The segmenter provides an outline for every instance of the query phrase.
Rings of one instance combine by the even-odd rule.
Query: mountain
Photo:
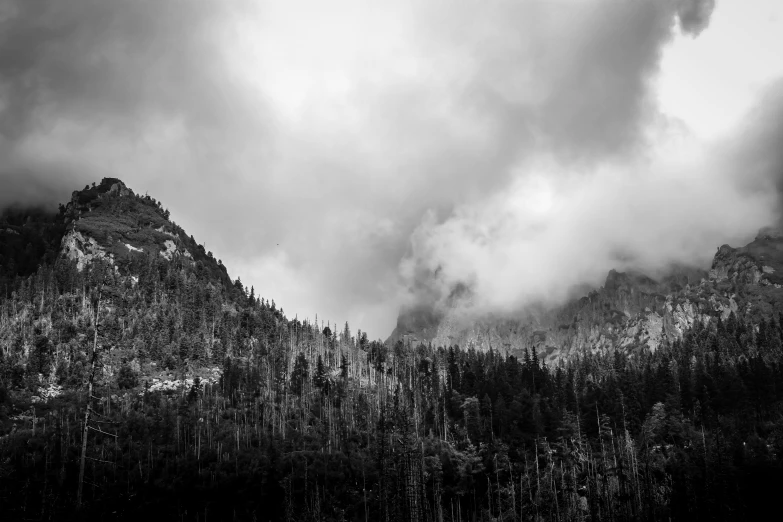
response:
[[[455,300],[442,312],[422,304],[401,311],[395,329],[386,342],[391,345],[401,340],[406,345],[429,343],[435,346],[458,346],[521,355],[525,349],[534,350],[541,360],[556,363],[585,352],[612,353],[616,348],[633,354],[643,348],[654,351],[663,344],[682,339],[683,333],[696,322],[719,316],[725,321],[731,313],[741,309],[768,318],[783,304],[783,232],[775,227],[761,230],[753,242],[740,249],[722,245],[716,253],[710,270],[678,266],[656,279],[639,272],[610,271],[603,286],[554,308],[530,307],[514,315],[500,317],[471,315],[464,310],[465,300]]]
[[[459,306],[472,298],[469,287],[455,287],[443,311],[422,306],[400,316],[396,337],[409,342],[381,343],[344,328],[287,318],[274,303],[229,277],[225,267],[174,222],[159,201],[135,193],[116,178],[77,191],[57,212],[17,207],[0,213],[0,511],[4,520],[149,520],[497,521],[759,520],[772,513],[783,484],[783,334],[780,318],[782,233],[770,228],[744,248],[720,247],[710,272],[679,267],[657,280],[640,273],[610,272],[603,286],[556,309],[529,309],[522,315],[465,320]],[[543,365],[537,355],[560,364]]]
[[[225,267],[183,230],[169,219],[169,212],[162,207],[161,203],[146,195],[137,195],[117,178],[104,178],[101,182],[72,193],[71,200],[56,213],[38,208],[11,207],[0,213],[0,281],[33,273],[39,266],[54,263],[59,257],[75,261],[80,272],[93,260],[104,260],[126,275],[136,272],[139,259],[145,255],[160,256],[170,261],[176,257],[195,263],[209,274],[210,278],[228,287],[232,284]]]
[[[120,180],[113,178],[104,178],[100,184],[86,187],[80,191],[75,191],[62,212],[66,232],[61,241],[61,255],[76,262],[79,270],[95,259],[105,260],[124,272],[133,272],[134,259],[142,255],[160,256],[169,261],[177,257],[197,264],[210,274],[210,278],[226,285],[231,284],[226,268],[181,228],[169,220],[169,212],[153,197],[137,195]]]
[[[5,349],[3,361],[13,383],[38,389],[37,381],[63,384],[83,381],[87,368],[96,314],[104,315],[102,327],[107,331],[95,341],[103,347],[99,379],[113,383],[122,367],[133,371],[134,381],[180,381],[198,376],[214,380],[225,355],[240,355],[251,345],[260,341],[254,325],[271,326],[287,322],[281,311],[244,287],[239,279],[232,282],[224,265],[169,218],[169,212],[153,197],[137,194],[117,178],[104,178],[101,182],[73,192],[70,200],[57,213],[18,207],[4,211],[0,220],[1,284],[4,305],[16,304],[0,328],[0,342]]]

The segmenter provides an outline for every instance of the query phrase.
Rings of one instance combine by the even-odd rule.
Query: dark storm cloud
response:
[[[679,0],[678,13],[680,24],[684,32],[697,36],[700,33],[708,26],[710,18],[715,7],[715,0]]]
[[[69,192],[104,176],[118,176],[137,192],[148,192],[169,207],[175,220],[260,293],[284,305],[287,312],[350,321],[380,337],[395,321],[399,259],[431,250],[410,253],[410,239],[426,213],[434,226],[446,223],[464,206],[507,205],[497,194],[512,191],[542,157],[555,157],[572,172],[589,172],[606,161],[623,161],[648,149],[648,128],[657,116],[649,84],[656,74],[662,46],[671,39],[679,16],[683,30],[694,34],[707,23],[710,10],[696,7],[710,2],[604,1],[546,2],[395,2],[372,4],[360,1],[300,2],[137,0],[19,0],[3,3],[0,12],[0,105],[1,205],[15,199],[67,199]]]
[[[435,9],[428,29],[437,32],[436,44],[465,54],[473,65],[464,95],[459,101],[492,121],[499,142],[498,149],[510,152],[496,156],[499,162],[512,160],[530,148],[550,150],[564,160],[583,162],[636,151],[644,137],[644,128],[656,111],[649,97],[649,81],[657,73],[663,45],[669,41],[678,15],[684,31],[695,34],[707,26],[713,5],[712,0],[683,0],[679,1],[621,2],[612,1],[574,2],[501,2],[488,4],[468,3],[444,15],[441,10]],[[491,172],[504,172],[502,163]]]
[[[0,211],[8,205],[19,204],[36,206],[41,205],[50,210],[56,209],[57,203],[66,201],[78,182],[79,176],[65,177],[59,168],[53,171],[42,169],[31,170],[30,167],[23,167],[18,169],[6,167],[0,167],[0,184],[2,184],[2,191],[0,191]]]
[[[84,182],[114,175],[116,157],[96,165],[91,156],[111,141],[129,150],[150,137],[151,129],[162,122],[176,122],[185,130],[192,145],[208,140],[212,148],[244,131],[236,122],[247,112],[244,95],[226,84],[227,72],[221,58],[216,29],[228,11],[219,3],[178,1],[71,0],[65,1],[22,0],[4,3],[0,13],[0,149],[6,162],[0,171],[0,180],[7,188],[0,197],[0,205],[30,193],[35,200],[62,199]],[[50,135],[71,138],[75,153],[57,165],[41,165],[53,143],[41,143],[39,137]],[[193,177],[202,177],[206,173],[193,171]],[[15,167],[6,165],[12,157]]]
[[[495,12],[485,27],[489,43],[474,48],[477,66],[470,89],[470,97],[481,111],[497,119],[498,133],[513,148],[524,151],[519,145],[526,142],[534,148],[549,148],[557,154],[583,160],[628,152],[641,138],[641,130],[650,111],[646,81],[657,69],[660,48],[670,35],[671,13],[663,4],[655,2],[612,2],[535,4],[531,6],[523,2]]]
[[[732,136],[731,142],[706,145],[690,139],[685,147],[671,143],[673,123],[661,118],[650,96],[650,80],[657,74],[660,55],[678,20],[683,32],[696,36],[707,27],[714,2],[645,2],[582,4],[583,12],[576,9],[579,25],[556,60],[544,53],[518,61],[532,68],[530,75],[546,86],[547,95],[531,103],[500,98],[496,114],[518,114],[523,130],[536,129],[541,137],[532,151],[533,155],[548,150],[555,153],[555,162],[529,162],[502,192],[456,208],[445,220],[434,215],[423,222],[412,236],[412,251],[400,266],[416,307],[428,302],[437,308],[447,303],[455,288],[464,283],[471,287],[471,298],[465,305],[469,314],[506,313],[532,303],[554,304],[567,297],[572,289],[585,283],[600,285],[609,269],[642,269],[654,274],[673,264],[708,265],[716,245],[723,243],[743,244],[762,226],[773,220],[776,197],[768,188],[781,172],[779,92],[777,88],[746,121],[745,136]],[[546,64],[545,75],[536,70],[537,58]],[[536,19],[535,26],[546,25],[546,20]],[[509,116],[502,120],[513,125],[515,120]]]
[[[779,225],[783,226],[783,78],[766,88],[761,98],[750,111],[744,124],[737,134],[742,137],[725,144],[732,165],[737,171],[742,173],[743,183],[746,190],[755,191],[767,189],[770,179],[781,196],[778,210],[781,220]]]
[[[0,25],[0,73],[4,106],[0,127],[6,139],[18,139],[39,126],[51,125],[59,118],[89,119],[94,124],[109,123],[135,133],[143,132],[146,118],[153,114],[181,117],[196,125],[217,125],[238,114],[230,94],[220,86],[224,76],[210,25],[219,22],[222,15],[217,3],[201,2],[137,0],[69,0],[65,1],[21,0],[6,5]]]

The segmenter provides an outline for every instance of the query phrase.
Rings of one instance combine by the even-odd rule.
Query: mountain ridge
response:
[[[462,346],[410,346],[398,341],[392,349],[361,334],[286,317],[274,304],[227,280],[221,265],[172,222],[159,202],[135,194],[112,178],[79,192],[56,214],[9,214],[0,236],[3,254],[23,262],[0,296],[0,492],[0,511],[13,519],[45,518],[54,512],[62,520],[206,519],[229,520],[605,520],[590,513],[593,505],[617,520],[691,520],[696,502],[711,520],[721,513],[753,514],[746,506],[759,506],[758,486],[776,491],[783,448],[783,331],[777,311],[779,235],[766,233],[744,248],[721,247],[709,273],[682,270],[658,280],[639,273],[610,272],[603,287],[569,303],[557,312],[531,308],[526,322],[490,318],[467,334],[483,336],[494,349],[484,352],[458,338]],[[429,315],[425,307],[412,326],[431,329],[435,336],[464,331],[457,315]],[[538,353],[567,345],[561,365],[542,364]],[[524,348],[520,357],[498,353],[501,341],[517,339]],[[466,286],[448,296],[456,304],[471,297]],[[39,243],[24,246],[39,231],[49,231]],[[705,481],[704,469],[726,481]]]
[[[179,256],[190,261],[202,264],[214,278],[227,286],[231,284],[226,267],[191,236],[187,235],[182,228],[171,221],[169,211],[158,201],[147,195],[137,195],[118,178],[103,178],[100,184],[73,192],[71,199],[62,211],[64,223],[68,230],[63,237],[61,245],[61,255],[76,262],[80,270],[93,259],[102,259],[120,268],[131,269],[133,257],[138,254],[159,255],[170,261]]]
[[[555,307],[528,307],[515,315],[500,318],[490,315],[467,317],[459,303],[437,311],[422,304],[400,311],[395,329],[386,341],[386,345],[431,343],[435,346],[458,346],[483,350],[494,350],[519,356],[526,350],[534,350],[540,359],[554,364],[586,351],[605,352],[620,349],[633,353],[644,347],[655,351],[664,343],[671,343],[682,338],[682,333],[698,321],[720,316],[723,321],[742,306],[749,310],[755,306],[761,315],[768,316],[783,300],[783,233],[779,227],[764,227],[750,244],[739,248],[723,245],[718,248],[709,270],[678,265],[655,279],[639,271],[622,272],[610,270],[602,287]]]
[[[69,201],[55,213],[17,207],[0,215],[0,259],[8,259],[0,271],[2,297],[7,301],[37,302],[38,306],[15,308],[0,331],[0,362],[12,366],[18,377],[13,386],[22,386],[21,376],[30,381],[25,385],[32,390],[78,382],[83,378],[95,314],[107,314],[106,329],[118,329],[117,313],[131,328],[121,335],[101,336],[102,351],[99,379],[112,383],[121,367],[137,381],[183,383],[197,375],[212,380],[224,357],[241,357],[259,338],[251,333],[236,339],[220,331],[232,331],[237,320],[268,325],[288,323],[282,311],[242,284],[239,278],[232,282],[224,265],[173,221],[161,203],[148,195],[138,195],[117,178],[103,178],[101,182],[73,192]],[[24,247],[23,240],[33,240],[40,231],[49,232],[37,245]]]

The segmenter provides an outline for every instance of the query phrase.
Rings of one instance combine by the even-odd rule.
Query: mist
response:
[[[440,301],[455,284],[471,284],[477,309],[515,308],[536,299],[556,303],[576,284],[599,284],[609,269],[634,266],[653,271],[674,262],[706,265],[720,243],[739,244],[776,216],[779,156],[776,87],[770,86],[758,112],[717,140],[693,135],[690,125],[663,111],[658,93],[662,57],[675,42],[703,42],[712,31],[737,19],[734,11],[751,12],[747,4],[696,0],[649,2],[574,0],[570,2],[367,2],[120,0],[13,0],[0,3],[0,205],[67,202],[71,191],[107,176],[122,178],[133,190],[162,200],[176,222],[225,262],[231,275],[283,307],[288,315],[350,324],[377,339],[391,332],[399,306]],[[759,0],[756,11],[773,8]]]
[[[717,247],[725,243],[740,247],[752,240],[758,229],[779,220],[779,196],[775,184],[782,163],[768,164],[753,172],[737,163],[748,151],[730,151],[727,144],[702,147],[690,140],[656,151],[651,159],[606,164],[588,173],[573,173],[548,160],[526,166],[509,187],[477,203],[458,207],[441,221],[433,213],[412,233],[411,252],[401,265],[401,274],[412,290],[411,301],[420,305],[423,299],[435,307],[445,306],[454,289],[461,284],[469,288],[470,299],[460,303],[467,315],[508,314],[530,305],[557,306],[586,284],[595,289],[602,285],[609,270],[638,270],[653,276],[662,275],[672,266],[709,267]]]

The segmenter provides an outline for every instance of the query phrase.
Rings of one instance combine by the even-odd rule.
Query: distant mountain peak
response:
[[[108,262],[122,272],[133,273],[145,255],[170,262],[179,259],[184,262],[197,263],[211,275],[210,279],[225,285],[232,284],[224,265],[169,218],[170,214],[160,201],[146,194],[137,194],[120,179],[106,176],[98,183],[93,183],[73,192],[70,201],[60,209],[65,230],[60,245],[60,256],[76,262],[78,270],[82,270],[90,263],[97,260]]]
[[[636,270],[609,270],[603,287],[590,290],[557,306],[529,306],[501,317],[477,314],[467,320],[461,308],[463,291],[455,291],[445,305],[435,308],[420,304],[401,311],[397,325],[386,343],[402,342],[414,345],[423,342],[439,346],[457,345],[480,350],[494,349],[518,355],[525,349],[534,349],[542,360],[554,363],[584,351],[603,352],[619,349],[632,353],[643,348],[654,350],[663,344],[674,342],[697,321],[704,322],[717,317],[727,319],[731,312],[755,310],[761,316],[783,305],[783,227],[768,227],[761,230],[754,241],[738,249],[725,244],[717,250],[710,270],[678,265],[671,266],[665,271],[649,274]]]

